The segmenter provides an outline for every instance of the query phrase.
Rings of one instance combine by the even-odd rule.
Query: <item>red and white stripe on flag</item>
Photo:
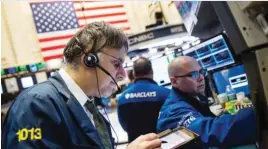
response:
[[[115,27],[123,29],[126,33],[130,33],[130,27],[124,6],[122,3],[112,2],[66,2],[63,1],[59,2],[55,2],[33,3],[30,4],[32,9],[34,21],[35,23],[41,50],[42,55],[45,61],[48,61],[54,59],[61,59],[63,56],[63,50],[69,40],[79,29],[83,27],[87,24],[91,22],[98,21],[103,21],[107,22]]]

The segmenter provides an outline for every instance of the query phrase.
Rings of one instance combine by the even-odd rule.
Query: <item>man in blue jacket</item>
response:
[[[162,131],[171,128],[182,126],[187,128],[195,132],[200,135],[201,143],[197,144],[197,147],[191,147],[194,148],[205,148],[210,147],[225,148],[229,148],[233,146],[248,144],[256,142],[256,120],[254,111],[250,108],[241,110],[235,115],[231,115],[227,114],[217,118],[210,110],[208,105],[208,101],[204,94],[205,85],[204,78],[206,71],[200,67],[199,63],[194,58],[183,56],[175,59],[169,64],[168,71],[171,82],[173,87],[169,97],[166,101],[161,109],[157,125],[158,131]]]
[[[111,125],[97,109],[94,101],[100,100],[99,97],[104,96],[108,96],[116,89],[117,81],[125,77],[125,73],[122,66],[128,47],[127,37],[120,31],[103,22],[94,22],[89,24],[72,37],[64,50],[65,65],[53,76],[46,81],[29,88],[22,92],[15,100],[11,106],[7,114],[2,131],[2,148],[9,149],[90,149],[114,149],[114,139],[112,138]],[[128,145],[129,149],[134,149],[138,148],[142,149],[153,148],[160,146],[161,140],[157,138],[156,134],[151,133],[140,137]]]
[[[170,90],[161,86],[158,86],[156,82],[153,79],[153,71],[151,63],[147,58],[141,57],[134,62],[133,68],[133,72],[135,80],[133,85],[122,93],[123,94],[119,97],[118,106],[118,115],[119,121],[122,127],[128,134],[128,138],[129,142],[133,141],[135,139],[139,136],[151,132],[156,132],[156,126],[159,113],[160,109],[170,92]]]

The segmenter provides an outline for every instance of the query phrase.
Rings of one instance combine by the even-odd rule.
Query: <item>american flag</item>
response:
[[[59,1],[55,2],[30,3],[31,8],[41,50],[42,55],[45,61],[48,61],[54,59],[61,59],[63,55],[63,51],[68,41],[79,29],[83,27],[87,24],[91,22],[98,21],[104,21],[115,26],[115,27],[123,29],[126,33],[130,33],[130,27],[125,9],[123,4],[119,2],[83,2]]]

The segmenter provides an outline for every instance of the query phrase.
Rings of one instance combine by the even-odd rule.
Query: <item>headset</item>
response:
[[[120,91],[121,93],[121,89],[114,78],[106,69],[99,65],[99,59],[96,52],[86,52],[81,43],[77,37],[75,37],[75,41],[78,43],[79,47],[84,54],[85,55],[83,61],[85,65],[89,68],[95,68],[96,74],[97,83],[98,87],[98,92],[101,99],[101,95],[99,90],[98,79],[97,74],[96,67],[100,68],[103,72],[112,78],[113,82],[116,84],[118,91]],[[107,113],[106,112],[106,111],[104,107],[104,111],[108,119],[109,123],[109,124],[113,130],[116,136],[117,140],[116,147],[114,148],[117,148],[118,141],[118,137],[116,133],[116,132],[111,124],[110,120]],[[101,100],[100,98],[99,100]],[[94,49],[94,46],[93,47]]]
[[[84,57],[84,61],[83,59],[85,65],[89,68],[94,68],[98,67],[99,68],[106,74],[111,77],[113,81],[117,87],[117,88],[121,93],[121,88],[119,86],[116,82],[113,76],[104,68],[100,65],[99,64],[99,59],[97,55],[97,53],[93,52],[93,53],[91,52],[89,53],[85,51],[85,49],[80,46],[81,44],[77,37],[75,37],[75,40],[79,43],[79,47],[85,55]]]
[[[85,55],[83,61],[85,65],[89,68],[94,68],[98,67],[99,68],[106,74],[111,77],[113,81],[116,85],[118,90],[121,92],[121,89],[114,78],[106,69],[99,65],[99,59],[96,52],[86,52],[84,48],[81,47],[81,45],[82,45],[77,37],[75,37],[75,40],[78,42],[79,46],[79,47]]]

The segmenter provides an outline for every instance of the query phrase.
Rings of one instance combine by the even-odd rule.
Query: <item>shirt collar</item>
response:
[[[87,100],[89,100],[89,99],[85,93],[83,91],[75,82],[65,70],[61,68],[59,71],[59,73],[65,83],[70,91],[75,97],[78,101],[82,107],[84,106]],[[94,99],[93,97],[92,99]]]

